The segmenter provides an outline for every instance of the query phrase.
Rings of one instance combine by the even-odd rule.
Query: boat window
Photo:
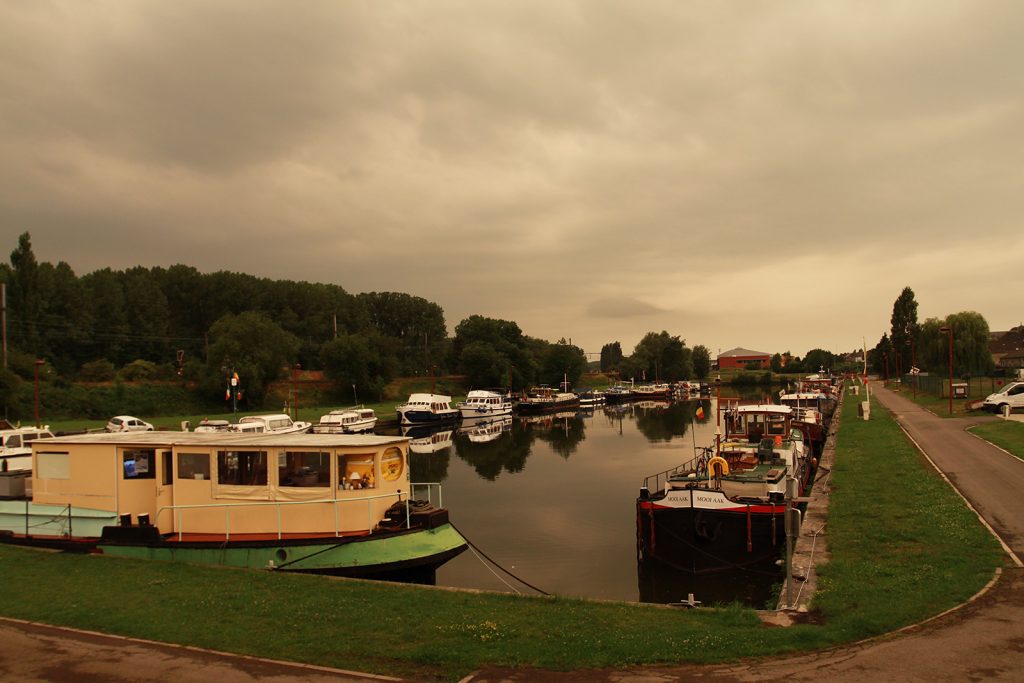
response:
[[[278,455],[278,478],[280,486],[307,487],[330,487],[330,462],[329,453],[297,451],[286,451]]]
[[[338,455],[339,488],[348,489],[364,489],[375,488],[372,454],[346,454],[348,455]]]
[[[123,473],[124,479],[151,479],[155,478],[156,464],[155,449],[131,449],[122,451],[123,469]]]
[[[70,479],[70,455],[66,452],[37,452],[37,475],[39,479],[60,479],[65,480]]]
[[[210,476],[210,456],[205,453],[178,453],[178,460],[177,479],[209,480]]]
[[[21,446],[21,435],[16,434],[9,437],[4,444],[7,447],[12,448],[16,448]]]
[[[768,417],[766,429],[766,434],[771,435],[786,435],[786,430],[785,417],[781,415],[770,415]]]
[[[217,456],[218,474],[218,484],[231,485],[258,486],[267,484],[268,459],[266,451],[219,451]]]
[[[404,469],[404,458],[400,449],[396,447],[391,447],[386,449],[381,459],[381,476],[386,481],[397,481],[402,474]]]

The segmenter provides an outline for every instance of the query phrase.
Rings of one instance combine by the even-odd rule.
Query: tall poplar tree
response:
[[[917,314],[918,304],[915,299],[913,290],[909,287],[905,287],[894,303],[891,319],[891,329],[890,340],[900,361],[899,366],[901,372],[905,374],[910,370],[912,353],[911,342],[916,343],[918,328]]]

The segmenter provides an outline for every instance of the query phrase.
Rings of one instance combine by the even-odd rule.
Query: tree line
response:
[[[905,287],[893,304],[890,329],[868,353],[869,364],[874,372],[881,376],[907,375],[914,367],[922,371],[943,376],[950,372],[950,359],[952,355],[952,372],[955,377],[984,376],[993,373],[994,363],[989,347],[990,331],[986,318],[974,311],[963,311],[949,314],[942,318],[929,318],[922,322],[917,321],[918,303],[911,287]]]
[[[584,350],[562,339],[552,342],[525,335],[516,322],[472,315],[458,323],[449,337],[442,306],[419,297],[394,291],[351,294],[339,285],[263,278],[235,272],[202,273],[192,266],[104,268],[78,277],[67,263],[38,262],[32,250],[31,237],[26,231],[0,272],[7,296],[8,367],[0,373],[0,395],[18,418],[31,413],[26,385],[40,371],[42,380],[69,389],[72,383],[163,382],[190,386],[212,408],[227,397],[242,401],[246,409],[262,406],[270,382],[284,378],[290,369],[319,370],[336,385],[338,402],[361,396],[379,396],[390,381],[399,376],[463,375],[469,387],[507,387],[516,392],[537,384],[577,386],[589,366]],[[713,362],[706,346],[687,347],[686,340],[665,331],[647,333],[627,357],[617,341],[601,348],[600,370],[628,380],[667,381],[708,377]],[[102,411],[81,398],[75,405],[84,413]],[[235,388],[229,382],[235,373],[240,378]]]

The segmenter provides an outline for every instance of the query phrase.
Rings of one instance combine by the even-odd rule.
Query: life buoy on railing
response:
[[[715,465],[721,465],[721,475],[729,475],[729,465],[727,460],[720,456],[715,456],[708,461],[707,468],[709,479],[713,478],[715,475]]]

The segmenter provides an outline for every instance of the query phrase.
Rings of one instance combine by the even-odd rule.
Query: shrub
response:
[[[123,367],[119,374],[121,380],[128,381],[132,381],[147,380],[156,378],[158,374],[158,370],[157,366],[154,362],[139,359],[131,362]]]
[[[99,359],[82,365],[79,372],[79,378],[83,381],[99,382],[106,381],[112,381],[115,376],[115,367],[108,359]]]

